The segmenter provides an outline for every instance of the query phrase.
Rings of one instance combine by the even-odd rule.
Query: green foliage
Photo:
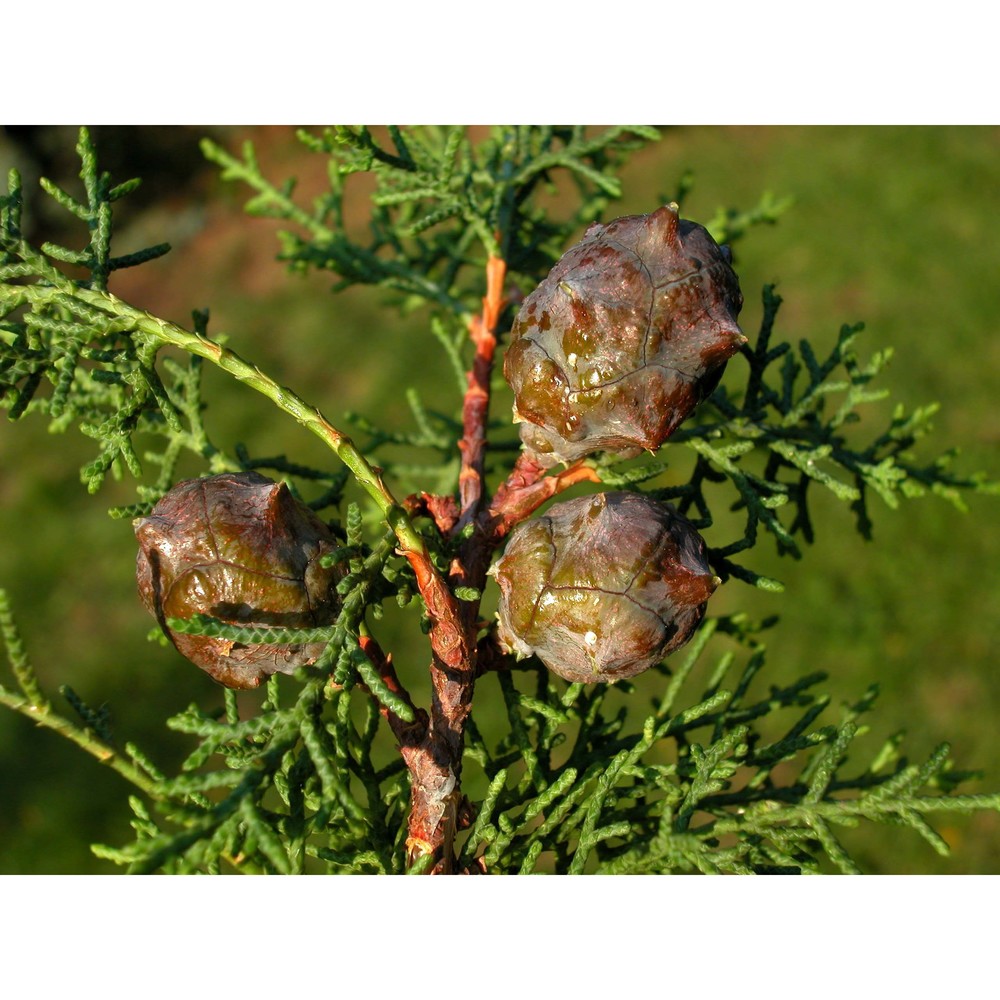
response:
[[[95,152],[87,130],[82,128],[77,149],[82,161],[81,177],[88,200],[83,204],[43,178],[42,187],[57,203],[86,224],[91,240],[82,252],[47,243],[35,250],[21,235],[22,196],[19,176],[11,170],[8,195],[0,201],[0,278],[5,284],[0,314],[0,371],[3,375],[3,404],[12,420],[36,410],[47,414],[54,433],[73,425],[100,444],[98,455],[81,470],[81,478],[91,492],[97,492],[109,471],[119,478],[125,469],[138,479],[143,470],[132,438],[148,434],[168,437],[167,447],[149,457],[162,468],[155,486],[139,488],[144,500],[154,500],[171,486],[179,453],[186,448],[208,460],[214,472],[234,467],[210,444],[201,421],[200,360],[193,356],[185,367],[168,358],[161,362],[169,380],[166,385],[156,367],[159,341],[144,335],[127,318],[114,315],[101,306],[112,298],[106,292],[110,273],[151,260],[170,250],[166,243],[119,257],[111,257],[112,204],[139,186],[138,179],[113,186],[107,174],[98,172]],[[72,265],[89,273],[84,279],[71,280],[53,261]],[[35,396],[44,380],[53,386],[48,397]],[[26,306],[21,321],[10,319]],[[195,317],[197,330],[208,317]]]
[[[303,131],[298,137],[310,150],[329,157],[330,190],[315,201],[310,212],[293,201],[294,181],[275,186],[262,175],[251,143],[244,144],[242,160],[235,158],[207,139],[202,143],[205,156],[222,167],[222,177],[247,183],[257,194],[245,205],[249,213],[279,218],[293,224],[302,232],[285,231],[281,237],[281,257],[296,267],[334,271],[340,278],[337,289],[356,283],[372,284],[403,293],[408,305],[423,302],[460,314],[476,308],[482,291],[478,283],[484,253],[503,257],[513,278],[532,283],[563,253],[567,236],[597,218],[622,191],[616,172],[631,151],[659,136],[654,128],[617,126],[594,135],[583,128],[514,126],[495,130],[486,140],[474,145],[463,126],[402,131],[391,126],[383,146],[367,127],[326,129],[319,137]],[[350,176],[369,172],[376,183],[365,239],[352,238],[345,223],[344,198]],[[565,171],[578,196],[572,210],[561,222],[537,203],[539,190],[553,188],[552,176]]]
[[[890,739],[863,763],[853,741],[867,729],[857,721],[876,701],[876,685],[854,704],[842,706],[840,725],[816,725],[829,700],[813,691],[826,677],[817,673],[763,694],[752,694],[752,681],[765,666],[765,651],[755,626],[739,617],[708,620],[673,673],[661,668],[665,681],[640,729],[631,728],[623,714],[610,718],[601,711],[609,688],[557,690],[545,672],[539,670],[535,695],[519,693],[508,676],[501,683],[511,721],[511,733],[492,754],[479,742],[470,752],[479,753],[493,780],[464,851],[469,860],[481,851],[489,869],[607,874],[676,872],[751,873],[859,871],[832,828],[856,826],[861,821],[899,823],[913,829],[940,853],[948,848],[924,817],[943,808],[965,811],[1000,807],[1000,796],[947,796],[958,782],[970,776],[952,773],[944,745],[924,765],[911,765],[898,753],[902,733]],[[706,650],[725,634],[730,646],[712,661]],[[766,738],[757,724],[766,717],[771,725],[781,719],[777,737]],[[690,678],[699,672],[704,679],[700,695],[690,698]],[[676,710],[685,693],[691,707]]]
[[[193,706],[167,724],[195,742],[177,777],[167,777],[137,746],[118,750],[108,714],[62,689],[77,718],[61,715],[41,690],[2,596],[0,627],[19,692],[0,686],[0,701],[70,738],[133,784],[134,842],[94,850],[134,871],[405,872],[434,866],[409,852],[410,772],[396,745],[409,746],[429,718],[370,645],[386,604],[407,605],[419,590],[430,634],[442,615],[412,570],[414,558],[444,575],[473,534],[444,532],[387,483],[450,498],[458,486],[462,414],[433,410],[413,391],[406,392],[413,426],[387,430],[355,415],[356,442],[331,426],[321,413],[207,333],[208,314],[197,314],[189,331],[134,308],[108,292],[109,275],[165,253],[165,244],[116,258],[111,252],[113,204],[139,182],[111,185],[84,129],[79,144],[84,201],[43,181],[44,191],[88,228],[86,249],[30,245],[21,233],[22,192],[15,172],[0,203],[0,392],[11,420],[41,412],[55,432],[74,426],[99,444],[80,476],[93,493],[110,473],[135,477],[138,502],[112,511],[120,519],[144,514],[173,483],[181,454],[197,455],[208,471],[270,469],[333,519],[350,570],[338,588],[343,604],[335,625],[308,633],[230,625],[204,616],[168,622],[172,630],[241,641],[326,641],[326,653],[292,680],[271,677],[263,703],[247,718],[231,691],[224,712],[208,714]],[[458,867],[506,872],[769,872],[858,870],[833,829],[866,821],[907,825],[939,852],[947,847],[925,818],[940,810],[1000,809],[1000,796],[955,794],[966,775],[950,770],[944,746],[921,766],[907,762],[898,736],[866,756],[862,718],[874,705],[875,688],[842,710],[838,723],[818,724],[830,700],[816,691],[822,675],[759,691],[765,658],[760,625],[734,616],[707,619],[690,647],[634,684],[567,686],[534,662],[496,661],[494,680],[506,710],[506,732],[494,739],[479,699],[465,727],[463,788],[483,787],[457,845]],[[267,181],[249,144],[238,159],[206,140],[203,151],[227,177],[254,189],[247,211],[284,220],[280,255],[296,268],[336,273],[339,289],[359,282],[391,291],[400,309],[429,306],[428,331],[463,393],[466,387],[468,323],[486,293],[483,275],[488,258],[503,257],[512,284],[530,290],[584,225],[602,216],[621,191],[617,173],[631,151],[658,137],[655,130],[511,127],[474,142],[464,129],[334,129],[299,139],[328,163],[329,190],[308,209],[294,201],[294,184]],[[897,508],[899,501],[932,492],[961,507],[963,493],[997,491],[984,477],[952,473],[949,453],[927,463],[914,456],[934,408],[894,411],[886,428],[873,429],[868,407],[887,394],[874,385],[889,353],[862,362],[855,350],[861,325],[846,326],[823,361],[808,343],[774,343],[780,298],[765,286],[763,319],[755,342],[731,363],[743,385],[723,384],[669,442],[694,457],[691,473],[678,483],[671,452],[623,463],[600,455],[589,463],[606,486],[639,489],[673,503],[709,535],[711,564],[719,575],[777,591],[781,583],[733,557],[754,550],[762,527],[782,554],[799,558],[816,534],[808,500],[820,488],[850,505],[858,532],[871,536],[870,496]],[[206,359],[271,400],[278,409],[322,438],[345,464],[332,471],[216,447],[207,434],[201,378]],[[754,209],[722,211],[712,226],[718,236],[736,241],[757,223],[773,223],[786,205],[766,195]],[[351,177],[365,172],[375,180],[366,227],[346,224]],[[742,536],[721,545],[710,530],[726,509],[745,512]],[[484,590],[475,580],[449,584],[451,596],[477,614]],[[496,446],[488,454],[490,482],[509,473],[513,449]],[[484,660],[493,632],[484,624],[478,634]]]
[[[962,490],[996,494],[998,485],[982,474],[963,476],[950,472],[954,453],[945,453],[924,466],[914,457],[913,446],[928,433],[936,405],[907,414],[899,404],[883,432],[857,440],[850,427],[861,423],[864,405],[887,398],[888,390],[870,387],[891,356],[889,351],[877,353],[868,363],[861,362],[853,346],[864,325],[843,326],[829,356],[820,363],[808,341],[800,341],[797,354],[790,343],[770,344],[781,299],[770,285],[763,288],[763,317],[756,345],[742,348],[750,370],[743,395],[730,394],[721,386],[698,412],[698,426],[679,428],[670,441],[685,445],[699,456],[693,474],[687,484],[654,490],[657,498],[673,501],[698,524],[710,525],[713,519],[702,488],[706,482],[726,477],[739,494],[736,506],[747,510],[743,537],[712,552],[714,568],[724,576],[732,575],[766,589],[782,589],[780,584],[730,560],[730,556],[755,546],[760,526],[774,537],[779,554],[802,558],[797,537],[810,544],[815,536],[809,509],[809,491],[820,484],[841,501],[849,501],[859,534],[872,538],[868,499],[873,492],[894,510],[902,498],[916,498],[930,491],[965,511]],[[627,483],[642,482],[663,470],[653,467],[641,476],[625,474]],[[614,481],[615,468],[601,474],[606,482]]]

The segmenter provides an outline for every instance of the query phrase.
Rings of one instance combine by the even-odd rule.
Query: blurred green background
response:
[[[784,299],[776,336],[829,349],[841,324],[864,320],[861,355],[892,347],[896,356],[881,382],[909,409],[937,400],[943,405],[923,457],[960,446],[959,469],[1000,475],[996,382],[1000,359],[997,280],[1000,203],[1000,128],[686,127],[665,130],[662,141],[638,153],[623,174],[626,197],[614,213],[648,212],[673,195],[685,170],[695,174],[683,215],[706,223],[720,207],[751,207],[765,190],[796,200],[776,226],[755,229],[738,245],[736,262],[747,303],[741,320],[752,337],[759,322],[761,284],[775,282]],[[946,739],[959,766],[986,772],[967,791],[1000,790],[1000,678],[994,662],[1000,643],[1000,499],[970,496],[966,515],[935,497],[912,501],[893,513],[873,498],[874,542],[861,540],[846,506],[815,491],[817,540],[801,561],[778,560],[767,538],[745,562],[786,582],[785,594],[766,594],[734,582],[715,598],[712,609],[783,617],[769,637],[768,682],[779,683],[822,668],[835,701],[854,700],[875,680],[883,693],[871,723],[879,740],[904,727],[912,760],[922,759]],[[409,418],[396,387],[415,383],[440,410],[458,404],[451,373],[444,369],[418,315],[401,320],[378,292],[360,288],[332,298],[328,275],[293,276],[276,260],[275,224],[241,214],[247,190],[221,184],[197,148],[206,131],[231,149],[251,137],[270,178],[298,177],[303,199],[323,190],[325,161],[302,151],[291,128],[104,128],[93,129],[102,163],[119,180],[138,174],[146,181],[118,224],[119,253],[168,239],[175,247],[167,257],[120,276],[111,289],[137,306],[189,326],[191,309],[211,307],[211,332],[229,332],[233,347],[336,419],[349,409],[377,415],[383,426],[403,426]],[[112,483],[92,498],[79,483],[78,468],[91,457],[90,443],[75,431],[53,438],[40,417],[0,427],[0,583],[8,590],[31,657],[48,691],[68,682],[92,705],[109,704],[120,741],[134,740],[168,769],[189,749],[186,740],[166,730],[162,721],[194,700],[206,708],[221,704],[221,689],[175,654],[145,641],[151,623],[133,589],[134,541],[129,523],[108,519],[106,508],[135,499],[130,482]],[[122,843],[129,838],[125,783],[67,742],[4,709],[0,714],[0,873],[79,873],[117,870],[89,854],[90,842]],[[843,837],[867,871],[903,873],[999,873],[1000,816],[940,817],[938,825],[954,852],[941,859],[909,830],[862,828]],[[321,445],[249,391],[210,371],[206,377],[210,432],[226,450],[243,440],[255,455],[279,453],[326,465]],[[29,189],[41,174],[73,185],[75,128],[6,128],[0,135],[0,169],[18,165]],[[43,200],[28,206],[35,236],[81,244]],[[874,426],[884,425],[892,403],[871,407]]]

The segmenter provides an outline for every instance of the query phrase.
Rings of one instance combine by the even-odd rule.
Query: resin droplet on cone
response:
[[[727,248],[720,247],[702,226],[678,218],[675,206],[666,206],[649,215],[625,217],[589,228],[582,241],[568,251],[523,304],[511,332],[511,343],[504,360],[504,373],[515,394],[514,412],[524,444],[535,452],[541,464],[568,463],[601,450],[626,456],[656,450],[717,384],[725,364],[746,340],[736,322],[743,301]]]
[[[612,681],[637,675],[686,642],[702,619],[708,599],[718,583],[706,561],[704,542],[690,523],[670,507],[637,493],[611,492],[557,503],[543,516],[522,523],[512,534],[503,556],[491,570],[501,589],[498,636],[504,649],[521,657],[535,654],[555,673],[571,682]]]
[[[342,574],[339,569],[321,567],[320,558],[338,545],[327,527],[310,509],[295,499],[286,487],[254,472],[207,477],[178,483],[156,505],[150,515],[136,520],[134,525],[140,548],[136,564],[140,598],[179,651],[220,683],[233,688],[254,688],[274,672],[288,673],[317,659],[325,644],[280,645],[272,644],[241,645],[224,639],[170,632],[166,618],[188,618],[198,612],[233,624],[293,627],[316,627],[333,623],[339,610],[335,587]]]

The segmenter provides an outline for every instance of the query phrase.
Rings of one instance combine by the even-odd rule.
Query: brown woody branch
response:
[[[388,689],[402,699],[412,710],[415,718],[413,722],[406,722],[384,705],[379,704],[380,712],[387,722],[401,747],[416,744],[425,735],[427,724],[427,713],[415,706],[409,694],[399,681],[390,655],[385,654],[375,639],[370,636],[362,634],[358,638],[359,645],[377,671],[381,679]]]
[[[529,450],[519,456],[511,473],[506,480],[498,489],[488,509],[488,522],[494,545],[519,523],[531,515],[548,500],[579,482],[601,482],[597,472],[581,460],[554,475],[545,475],[545,468],[539,464]]]
[[[411,775],[411,810],[407,842],[409,864],[430,853],[435,859],[433,872],[448,873],[454,871],[454,837],[461,820],[460,782],[465,723],[470,711],[476,672],[476,646],[478,602],[458,602],[452,588],[462,585],[483,589],[489,554],[477,540],[467,539],[452,564],[447,584],[430,563],[410,558],[430,621],[432,701],[429,723],[423,739],[415,746],[401,745],[401,751]],[[423,495],[412,503],[432,517],[444,537],[455,534],[476,518],[482,507],[487,423],[497,326],[503,306],[502,290],[506,267],[504,260],[491,256],[486,269],[487,289],[480,314],[470,321],[470,336],[476,349],[463,402],[463,437],[459,444],[462,458],[458,506],[448,499]]]
[[[457,601],[453,589],[461,585],[483,591],[492,554],[500,540],[516,525],[552,497],[578,482],[600,482],[594,470],[580,462],[555,475],[545,475],[545,469],[528,454],[521,454],[509,476],[490,501],[485,498],[485,451],[491,380],[506,269],[504,260],[492,256],[487,263],[487,289],[481,314],[470,321],[470,335],[476,349],[463,402],[463,436],[459,444],[462,458],[458,500],[424,494],[407,501],[410,512],[431,516],[443,537],[458,538],[471,523],[473,530],[461,542],[449,570],[447,582],[428,559],[404,551],[412,566],[431,622],[430,638],[433,656],[430,669],[433,688],[431,711],[423,738],[409,743],[394,727],[411,779],[411,808],[407,843],[409,864],[431,854],[435,873],[454,873],[454,838],[463,821],[463,802],[460,786],[465,723],[471,710],[475,678],[482,671],[476,659],[481,648],[489,660],[482,668],[496,668],[499,650],[476,642],[479,630],[479,601]]]
[[[490,392],[490,384],[497,340],[496,333],[499,317],[505,303],[502,295],[506,266],[502,258],[490,257],[486,266],[487,292],[482,301],[482,313],[470,321],[470,336],[476,349],[471,370],[467,373],[468,385],[463,404],[463,437],[459,444],[462,457],[462,465],[459,478],[459,494],[461,514],[456,530],[460,531],[478,514],[483,495],[486,431]]]

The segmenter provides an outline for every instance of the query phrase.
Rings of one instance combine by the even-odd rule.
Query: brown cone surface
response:
[[[169,491],[146,517],[137,519],[134,526],[140,547],[136,565],[139,596],[179,651],[220,683],[232,688],[254,688],[274,672],[290,673],[298,667],[315,661],[325,647],[323,643],[296,645],[243,645],[219,638],[173,633],[166,627],[166,618],[188,618],[199,612],[233,624],[296,627],[316,627],[334,622],[337,611],[335,587],[341,571],[320,566],[319,558],[337,546],[329,530],[310,509],[295,499],[286,487],[254,472],[213,476],[181,482]]]
[[[703,617],[707,601],[717,583],[705,559],[705,545],[693,526],[670,507],[639,494],[612,492],[556,503],[545,515],[522,523],[512,534],[504,555],[492,570],[502,591],[498,611],[500,641],[507,651],[522,656],[535,654],[558,675],[572,682],[612,681],[633,676],[653,665],[688,640]]]
[[[582,241],[568,251],[523,304],[511,331],[511,342],[504,361],[504,373],[515,394],[515,419],[521,420],[521,438],[543,464],[568,463],[600,450],[627,456],[656,450],[715,386],[725,364],[745,340],[736,321],[742,304],[738,280],[730,265],[728,250],[719,246],[702,226],[680,219],[671,205],[648,215],[625,217],[589,228]]]

